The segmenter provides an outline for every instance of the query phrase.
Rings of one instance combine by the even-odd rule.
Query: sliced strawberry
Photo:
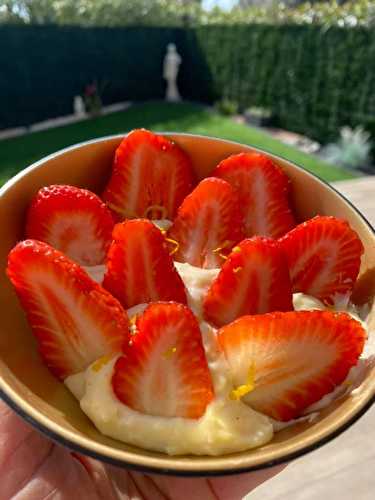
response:
[[[366,334],[360,323],[352,319],[348,314],[323,311],[302,311],[298,312],[279,312],[253,316],[245,316],[222,328],[218,333],[218,339],[228,361],[233,382],[238,387],[232,392],[232,397],[245,395],[243,400],[255,409],[278,420],[285,421],[298,417],[309,406],[323,397],[344,381],[351,367],[355,365],[362,351],[366,338]]]
[[[264,154],[252,152],[233,155],[221,162],[214,170],[211,175],[225,180],[238,190],[244,218],[244,236],[258,235],[273,238],[280,237],[295,226],[295,220],[289,204],[289,193],[290,181],[284,172]]]
[[[90,278],[85,271],[59,251],[54,249],[45,243],[33,240],[26,240],[16,245],[9,253],[7,273],[15,288],[30,325],[39,345],[39,351],[50,370],[61,379],[83,370],[93,361],[104,355],[119,352],[128,337],[128,322],[126,313],[116,299]]]
[[[204,413],[207,406],[214,397],[212,382],[205,355],[198,323],[191,311],[184,305],[171,302],[157,302],[149,305],[136,324],[137,332],[130,342],[124,349],[124,354],[116,363],[111,384],[118,399],[131,408],[145,414],[166,417],[200,418]]]
[[[201,181],[191,194],[187,196],[179,208],[177,216],[168,233],[169,238],[177,243],[177,250],[174,255],[176,261],[187,262],[196,267],[210,268],[219,267],[223,262],[222,255],[228,253],[233,246],[242,239],[241,225],[242,221],[238,197],[233,188],[226,181],[211,177]]]
[[[122,304],[126,309],[138,304],[162,300],[173,300],[177,302],[186,303],[186,296],[184,284],[174,266],[173,259],[169,254],[165,238],[161,232],[152,222],[142,219],[136,219],[117,224],[113,232],[113,241],[108,253],[107,264],[107,271],[102,285],[113,294]]]
[[[363,246],[356,232],[352,230],[346,221],[327,216],[317,216],[314,218],[301,224],[280,239],[280,243],[287,257],[294,291],[309,294],[327,303],[333,303],[334,295],[351,292],[359,272]]]
[[[245,314],[258,314],[275,311],[284,311],[293,310],[291,285],[287,263],[284,255],[277,242],[265,238],[255,237],[251,239],[245,239],[234,248],[222,268],[219,274],[210,287],[204,299],[203,306],[205,318],[217,326],[222,326]]]
[[[104,263],[106,253],[110,244],[114,221],[110,211],[98,196],[87,190],[67,185],[52,185],[41,189],[34,198],[29,209],[27,218],[26,233],[27,238],[34,239],[46,242],[80,264],[90,266]]]
[[[139,129],[131,132],[125,137],[117,149],[115,155],[112,175],[102,197],[111,209],[123,218],[172,219],[185,196],[191,191],[195,177],[190,158],[178,145],[160,135],[155,134],[144,129]]]

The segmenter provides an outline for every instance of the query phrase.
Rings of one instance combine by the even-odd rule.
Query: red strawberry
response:
[[[205,318],[218,326],[222,326],[246,314],[257,314],[275,311],[284,311],[293,310],[291,284],[286,259],[277,242],[265,238],[255,237],[251,239],[245,239],[233,249],[217,277],[213,282],[205,297],[203,304]]]
[[[160,219],[165,218],[172,219],[185,196],[191,191],[194,180],[194,174],[190,158],[178,145],[163,137],[143,129],[139,129],[131,132],[125,137],[117,149],[115,155],[112,175],[102,197],[112,210],[123,218],[141,218]]]
[[[124,354],[116,363],[111,384],[118,399],[131,408],[145,414],[167,417],[199,418],[204,414],[207,406],[214,397],[212,382],[205,355],[198,323],[193,314],[186,306],[172,302],[157,302],[149,305],[141,317],[136,320],[137,332],[124,350]]]
[[[290,181],[284,172],[264,154],[252,152],[233,155],[221,162],[214,170],[211,175],[225,180],[238,190],[244,218],[244,230],[245,236],[258,235],[273,238],[280,237],[295,226],[295,220],[288,201]]]
[[[33,240],[27,240],[17,244],[9,253],[7,273],[15,288],[30,325],[39,345],[39,351],[50,370],[61,379],[85,369],[91,362],[104,355],[119,352],[128,336],[128,322],[126,313],[116,299],[91,279],[83,269],[57,250],[45,243]]]
[[[27,238],[44,241],[64,253],[69,257],[82,265],[92,266],[103,263],[111,240],[111,235],[114,224],[113,218],[109,210],[97,195],[87,190],[67,185],[52,185],[40,189],[32,202],[28,212],[26,231]]]
[[[304,311],[300,312],[279,312],[253,316],[245,316],[222,328],[218,333],[218,339],[228,361],[234,384],[239,387],[231,393],[232,397],[240,397],[246,394],[244,401],[255,409],[278,420],[285,421],[298,417],[309,406],[323,397],[344,381],[351,367],[356,364],[364,345],[366,334],[360,323],[352,319],[348,314],[323,311]]]
[[[186,304],[186,296],[184,284],[174,266],[173,260],[168,251],[164,236],[158,228],[150,221],[141,219],[136,219],[117,224],[113,232],[113,241],[108,253],[107,266],[107,271],[102,285],[113,294],[122,303],[125,308],[129,308],[137,304],[163,300],[173,300]]]
[[[241,225],[242,221],[238,197],[233,188],[226,182],[220,179],[210,177],[201,181],[191,194],[187,196],[179,208],[177,216],[167,235],[178,244],[175,255],[176,261],[187,262],[194,266],[208,268],[219,267],[223,262],[222,254],[229,252],[233,245],[242,239]]]
[[[333,303],[334,295],[347,293],[351,291],[356,280],[360,267],[361,256],[363,252],[363,246],[356,232],[352,230],[346,221],[327,216],[317,216],[314,218],[301,224],[280,239],[280,243],[287,257],[294,291],[309,294],[327,303]]]

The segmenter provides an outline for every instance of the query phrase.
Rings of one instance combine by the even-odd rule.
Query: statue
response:
[[[73,106],[74,111],[74,115],[78,117],[82,117],[85,116],[85,107],[83,99],[80,95],[74,97]]]
[[[181,63],[181,58],[176,49],[175,44],[171,43],[167,47],[167,52],[164,59],[163,70],[163,78],[166,80],[167,84],[165,99],[170,102],[177,102],[181,100],[181,98],[177,86],[177,78],[179,67]]]

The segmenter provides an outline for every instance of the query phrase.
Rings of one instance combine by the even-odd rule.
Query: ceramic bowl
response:
[[[81,410],[78,403],[65,387],[49,373],[38,355],[35,342],[13,290],[4,272],[8,252],[23,235],[25,212],[31,199],[40,187],[56,183],[77,185],[100,193],[109,177],[114,152],[123,137],[115,136],[95,140],[70,147],[45,158],[26,169],[8,182],[0,191],[0,300],[2,315],[0,330],[0,389],[2,398],[21,416],[52,439],[76,451],[119,466],[150,472],[189,476],[230,474],[260,469],[291,460],[319,447],[341,433],[351,425],[371,406],[375,398],[375,368],[370,372],[355,395],[349,395],[331,404],[311,423],[303,422],[277,433],[270,443],[252,450],[219,457],[197,456],[170,457],[164,454],[146,451],[109,438],[99,433]],[[364,303],[373,297],[375,290],[375,232],[361,214],[345,199],[326,183],[299,167],[282,158],[273,156],[274,161],[280,165],[292,180],[293,202],[298,220],[303,221],[317,214],[333,215],[347,220],[360,236],[365,248],[359,281],[353,297],[357,303]],[[198,178],[206,177],[218,162],[233,153],[252,151],[251,147],[212,138],[181,134],[164,134],[173,139],[191,156]]]

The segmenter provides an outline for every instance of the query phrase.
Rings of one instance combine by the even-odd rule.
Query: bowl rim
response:
[[[51,420],[35,411],[35,417],[28,413],[27,409],[30,405],[17,396],[14,399],[13,390],[9,388],[0,374],[0,398],[18,415],[47,437],[56,443],[61,444],[74,451],[112,465],[140,472],[185,477],[216,477],[250,472],[265,469],[287,463],[292,460],[299,458],[333,440],[360,419],[370,408],[375,402],[375,393],[370,397],[366,403],[349,418],[335,429],[319,439],[295,451],[259,464],[239,466],[222,469],[190,469],[187,464],[177,468],[138,464],[114,457],[79,444],[75,438],[73,432],[65,431],[71,438],[63,436],[46,423]],[[238,142],[199,134],[157,131],[156,133],[168,137],[191,137],[223,143],[235,146],[245,146],[274,158],[282,160],[322,183],[347,203],[366,224],[371,233],[375,236],[375,229],[357,207],[334,187],[319,176],[281,155],[277,155],[267,150]],[[0,188],[0,198],[10,188],[25,176],[45,163],[61,155],[88,145],[124,138],[129,131],[123,133],[105,136],[92,139],[74,144],[59,150],[46,156],[26,167],[11,178]],[[229,458],[233,455],[223,455],[219,458]],[[180,456],[170,457],[177,461]],[[191,456],[191,460],[202,458]],[[101,445],[109,449],[109,445]],[[45,424],[41,420],[46,420]],[[19,399],[18,403],[15,399]]]

